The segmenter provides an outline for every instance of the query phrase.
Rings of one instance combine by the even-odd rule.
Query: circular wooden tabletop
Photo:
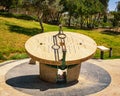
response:
[[[58,49],[59,55],[60,60],[59,61],[55,61],[55,50],[51,47],[54,45],[53,40],[53,35],[55,35],[59,32],[57,31],[53,31],[55,32],[51,32],[39,34],[34,36],[27,40],[25,44],[25,48],[30,57],[35,60],[45,64],[57,65],[61,65],[61,61],[63,53],[62,52],[61,48]],[[87,36],[82,34],[70,32],[64,32],[65,35],[66,33],[65,43],[67,52],[66,50],[66,64],[68,65],[75,64],[79,64],[79,63],[84,61],[92,57],[95,52],[97,48],[97,46],[94,40]],[[58,39],[58,45],[61,46],[60,43],[59,37]]]

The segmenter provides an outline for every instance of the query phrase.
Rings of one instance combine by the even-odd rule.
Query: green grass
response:
[[[39,23],[33,20],[25,20],[12,17],[6,17],[0,16],[0,61],[2,61],[12,59],[17,59],[24,58],[28,57],[25,51],[24,45],[27,39],[36,34],[42,33],[40,28]],[[108,31],[104,32],[100,32],[97,30],[83,30],[73,29],[65,27],[62,29],[65,31],[67,31],[81,33],[91,37],[95,40],[98,45],[103,45],[107,47],[112,47],[113,49],[113,54],[112,58],[120,58],[120,33],[110,32]],[[46,24],[44,24],[45,30],[45,32],[56,31],[60,30],[59,29],[59,27],[57,26]],[[99,51],[98,49],[95,55],[95,58],[99,58]],[[109,58],[108,57],[108,53],[106,51],[105,53],[105,59]]]

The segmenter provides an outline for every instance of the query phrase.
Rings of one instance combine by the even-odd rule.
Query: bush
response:
[[[6,58],[2,55],[4,54],[0,53],[0,60],[6,60]]]
[[[12,17],[15,16],[11,13],[5,12],[0,12],[0,16],[1,15],[5,17]]]
[[[23,14],[14,14],[7,12],[0,12],[0,16],[1,15],[5,17],[13,17],[19,19],[29,20],[33,20],[37,21],[37,18],[32,16],[30,16]]]
[[[111,20],[113,27],[118,26],[119,26],[120,18],[120,12],[113,12],[110,14],[114,15],[114,18],[112,19]]]
[[[107,21],[107,16],[105,15],[103,19],[103,22],[106,23]]]
[[[20,59],[27,58],[29,56],[25,53],[23,53],[19,54],[21,53],[17,53],[15,54],[9,58],[12,59]]]
[[[14,17],[18,19],[31,20],[38,20],[34,17],[23,14],[19,14],[21,15],[14,15]]]
[[[107,23],[102,22],[101,26],[104,27],[112,27],[111,23],[109,22],[105,22]]]

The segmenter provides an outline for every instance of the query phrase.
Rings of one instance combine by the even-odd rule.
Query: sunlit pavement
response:
[[[32,95],[32,96],[34,95],[34,96],[56,96],[57,95],[57,96],[86,96],[87,95],[87,96],[120,96],[120,59],[111,59],[111,60],[101,60],[100,59],[99,60],[98,59],[96,60],[96,59],[91,59],[85,62],[86,65],[85,66],[83,66],[83,68],[81,68],[81,70],[84,69],[84,67],[86,66],[86,67],[89,66],[91,70],[88,71],[92,71],[93,75],[92,74],[88,74],[89,79],[90,78],[89,75],[92,75],[93,76],[94,75],[96,77],[97,76],[97,78],[99,80],[101,79],[101,82],[104,82],[102,81],[103,80],[105,81],[105,83],[109,83],[109,85],[106,86],[106,87],[97,91],[94,91],[94,90],[97,90],[96,88],[99,88],[99,86],[98,87],[95,86],[95,87],[94,86],[92,87],[93,88],[93,93],[92,90],[90,91],[90,90],[88,91],[88,90],[84,89],[88,87],[83,88],[83,89],[81,88],[82,85],[87,86],[87,84],[89,84],[90,85],[91,83],[88,83],[89,80],[83,80],[83,78],[81,78],[83,74],[80,74],[80,79],[79,79],[79,83],[76,84],[73,84],[73,85],[69,86],[66,87],[66,86],[64,87],[63,85],[62,88],[55,87],[53,88],[53,87],[50,87],[51,85],[48,85],[48,87],[46,87],[47,88],[49,87],[49,89],[43,90],[41,91],[41,89],[39,89],[39,88],[45,88],[45,87],[43,87],[44,86],[44,84],[47,84],[41,81],[40,82],[42,82],[42,85],[41,86],[35,85],[38,86],[38,88],[35,87],[36,89],[34,89],[34,87],[32,88],[32,87],[29,88],[25,86],[23,86],[23,88],[17,88],[21,86],[12,86],[12,85],[9,85],[9,83],[7,83],[9,80],[11,76],[13,78],[14,76],[13,75],[15,74],[17,76],[16,74],[21,74],[22,75],[25,74],[25,77],[27,73],[24,72],[20,70],[17,70],[17,68],[22,68],[22,70],[30,70],[31,71],[31,73],[30,73],[32,76],[33,74],[31,74],[31,73],[34,73],[34,71],[32,72],[32,66],[34,66],[34,65],[31,65],[26,68],[24,68],[24,66],[21,65],[26,64],[25,66],[27,66],[27,65],[30,59],[22,59],[22,60],[7,61],[7,62],[3,62],[2,64],[0,64],[0,96],[31,96]],[[104,72],[103,71],[105,70],[105,72],[107,72],[110,75],[110,82],[107,82],[107,80],[109,80],[109,78],[104,77],[108,75],[105,75],[106,73],[104,74]],[[32,90],[38,90],[39,89],[39,91],[32,91]],[[36,92],[36,94],[33,93],[33,92]],[[39,92],[41,95],[38,95]],[[103,71],[99,71],[99,70],[103,70]],[[103,74],[99,72],[103,72]],[[11,79],[11,81],[15,79]],[[85,73],[85,71],[83,70],[84,72],[83,73]],[[105,78],[106,78],[106,81],[105,81]],[[49,94],[46,94],[46,93],[49,93]],[[84,65],[84,63],[82,65]],[[95,66],[97,66],[96,68]],[[87,69],[89,69],[88,67]],[[98,70],[98,72],[96,70]],[[13,72],[15,73],[13,74]],[[98,74],[100,74],[99,76]],[[19,78],[21,80],[21,78]],[[101,78],[103,78],[102,80]],[[95,82],[97,82],[96,80]],[[78,91],[77,89],[79,89]],[[30,93],[30,91],[32,92]],[[53,93],[55,91],[55,93]],[[80,90],[81,92],[79,92]],[[82,95],[80,93],[82,93]],[[100,77],[103,76],[103,77]]]

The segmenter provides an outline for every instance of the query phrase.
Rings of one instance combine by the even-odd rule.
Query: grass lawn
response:
[[[11,18],[0,16],[0,62],[5,60],[16,59],[24,58],[28,57],[25,51],[24,45],[27,39],[36,34],[41,33],[41,30],[38,22],[32,20],[30,21],[21,19]],[[101,32],[97,30],[81,30],[73,29],[65,27],[63,29],[64,31],[68,31],[80,33],[87,35],[91,37],[95,40],[98,45],[103,45],[107,47],[112,47],[113,49],[113,54],[112,58],[120,58],[120,33],[111,32],[107,31]],[[54,31],[58,31],[58,26],[51,25],[45,24],[44,23],[45,31],[45,32]],[[97,58],[99,58],[99,51],[98,49],[94,57]],[[105,52],[105,59],[109,58],[108,57],[108,52]]]

